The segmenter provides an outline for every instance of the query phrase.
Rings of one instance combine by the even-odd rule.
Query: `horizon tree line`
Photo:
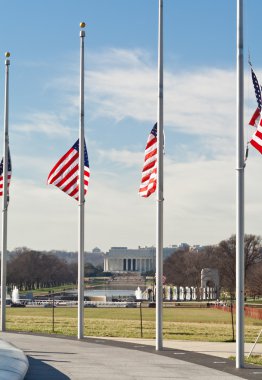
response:
[[[220,284],[220,288],[230,293],[231,297],[235,295],[236,269],[236,238],[233,234],[230,238],[223,240],[217,245],[213,245],[207,246],[199,252],[186,249],[181,249],[177,250],[164,261],[164,265],[163,272],[166,278],[166,283],[172,285],[177,286],[200,287],[201,283],[200,273],[203,268],[215,268],[219,270]],[[10,289],[15,286],[20,290],[28,291],[43,288],[48,288],[70,284],[77,285],[77,262],[68,262],[51,253],[38,251],[24,247],[17,248],[10,254],[7,263],[7,285]],[[255,297],[262,294],[262,254],[261,237],[246,233],[244,241],[245,263],[245,289],[247,295]],[[85,276],[96,276],[103,273],[103,268],[87,263],[85,266]]]

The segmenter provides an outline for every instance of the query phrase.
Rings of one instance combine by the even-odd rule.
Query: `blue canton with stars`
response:
[[[152,133],[156,138],[157,136],[157,123],[156,123],[151,131],[151,135]]]
[[[86,144],[84,140],[84,166],[89,167],[88,152],[87,154]],[[79,153],[79,139],[78,139],[75,144],[74,144],[72,148],[78,151]]]
[[[262,107],[261,92],[261,88],[258,81],[256,76],[252,68],[251,69],[252,79],[255,91],[257,101],[259,110],[261,111]]]
[[[10,152],[8,152],[8,172],[11,172],[12,168],[11,170],[11,165]],[[3,160],[2,158],[0,165],[0,175],[4,174],[3,173]]]

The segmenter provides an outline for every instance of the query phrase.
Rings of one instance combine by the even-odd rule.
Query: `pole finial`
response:
[[[6,52],[5,55],[6,58],[9,58],[11,56],[10,52]]]
[[[81,22],[80,25],[81,28],[85,28],[86,25],[85,22]]]

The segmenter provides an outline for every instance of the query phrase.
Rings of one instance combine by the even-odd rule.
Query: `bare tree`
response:
[[[77,277],[77,272],[74,264],[69,264],[53,255],[43,253],[24,248],[20,250],[18,248],[8,263],[7,270],[7,282],[10,287],[15,285],[21,290],[30,290],[42,287],[50,287],[59,285],[63,285],[67,283],[76,283]]]
[[[262,280],[261,282],[262,276],[262,263],[257,263],[252,269],[252,271],[248,271],[246,283],[247,290],[247,294],[255,299],[256,296],[261,296],[262,294]]]
[[[220,278],[220,286],[229,291],[233,299],[235,293],[236,275],[236,238],[233,234],[229,239],[223,240],[218,245],[208,246],[202,251],[199,252],[186,250],[187,251],[179,250],[175,252],[164,261],[164,273],[168,281],[166,282],[179,286],[192,286],[199,287],[201,278],[200,273],[203,268],[213,268],[218,269]],[[261,237],[254,235],[245,235],[244,243],[245,265],[245,275],[251,275],[254,269],[259,262],[262,262],[261,241]]]
[[[236,277],[236,236],[232,235],[229,239],[221,241],[218,246],[216,250],[217,261],[217,265],[220,272],[222,286],[228,289],[232,295],[235,291]],[[254,235],[245,235],[244,242],[245,266],[245,277],[247,274],[254,266],[258,262],[262,261],[261,246],[261,237]]]

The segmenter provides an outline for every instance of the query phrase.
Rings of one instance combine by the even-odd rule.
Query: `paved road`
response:
[[[38,336],[29,334],[7,333],[1,333],[1,338],[23,350],[28,357],[30,366],[25,380],[84,380],[88,379],[97,380],[128,380],[155,379],[160,380],[164,379],[225,380],[250,379],[262,379],[262,369],[253,368],[236,370],[234,362],[218,357],[200,354],[195,352],[183,351],[171,348],[157,353],[152,346],[141,345],[136,342],[123,342],[110,340],[89,338],[82,341],[60,337]]]

